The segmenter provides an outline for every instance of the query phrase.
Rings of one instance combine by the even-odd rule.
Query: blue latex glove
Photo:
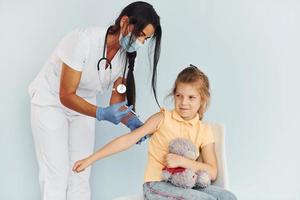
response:
[[[102,107],[98,107],[96,113],[96,117],[99,121],[104,120],[109,121],[115,124],[119,124],[123,117],[124,117],[131,111],[133,106],[128,107],[127,109],[123,111],[119,111],[120,107],[124,106],[127,102],[125,101],[123,102],[114,104],[104,108]]]
[[[144,141],[151,137],[151,135],[147,135],[143,137],[135,144],[139,144],[139,145]]]
[[[137,116],[132,114],[125,125],[132,131],[138,128],[144,124],[139,120]]]
[[[125,125],[132,131],[138,128],[144,124],[138,119],[139,118],[135,115],[132,115],[129,119]],[[143,137],[135,144],[140,144],[148,138],[151,136],[149,135],[147,135]]]

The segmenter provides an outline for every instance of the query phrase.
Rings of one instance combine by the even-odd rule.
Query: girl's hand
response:
[[[73,170],[73,171],[78,173],[83,171],[92,164],[92,162],[90,158],[86,158],[81,160],[75,162],[75,163],[72,170]]]
[[[170,154],[167,154],[165,162],[165,165],[170,168],[183,167],[184,157],[174,154],[168,153]]]

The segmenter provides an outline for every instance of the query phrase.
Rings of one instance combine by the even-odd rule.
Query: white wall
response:
[[[299,83],[299,59],[300,41],[299,37],[300,3],[295,0],[259,0],[245,1],[229,0],[225,1],[207,0],[173,1],[154,1],[148,1],[154,5],[161,17],[163,29],[163,39],[161,60],[159,64],[158,93],[161,102],[171,88],[177,73],[186,65],[190,63],[200,66],[209,76],[212,88],[212,103],[205,120],[225,123],[227,128],[227,150],[231,189],[241,200],[300,200],[300,189],[298,181],[300,177],[300,157],[295,153],[300,151],[298,143],[300,139],[298,126],[300,105]],[[120,1],[98,0],[42,1],[32,0],[26,1],[0,0],[0,49],[1,73],[0,86],[2,91],[0,109],[0,156],[1,160],[0,171],[0,199],[11,200],[40,200],[37,169],[29,121],[29,100],[27,94],[27,87],[57,43],[66,33],[75,28],[96,25],[106,26],[112,22],[122,8],[132,1]],[[108,200],[115,196],[142,192],[143,171],[145,165],[147,144],[143,145],[96,163],[92,173],[93,199]],[[144,60],[138,60],[135,72],[138,92],[137,110],[143,120],[158,110],[150,91],[150,76],[145,74]],[[108,123],[96,123],[97,135],[96,147],[100,147],[114,137],[127,131],[125,127],[116,127]],[[107,104],[108,97],[100,96],[98,103]]]

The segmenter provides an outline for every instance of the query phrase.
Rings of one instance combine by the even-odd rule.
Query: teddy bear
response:
[[[171,183],[176,186],[184,188],[190,188],[197,187],[204,188],[211,184],[210,177],[210,175],[205,171],[200,171],[194,172],[193,170],[180,167],[174,168],[172,168],[164,167],[163,171],[162,176],[163,181],[166,181]],[[189,140],[181,138],[178,138],[171,140],[169,144],[169,153],[175,154],[188,158],[192,160],[196,160],[197,158],[197,152],[198,150],[196,146]]]

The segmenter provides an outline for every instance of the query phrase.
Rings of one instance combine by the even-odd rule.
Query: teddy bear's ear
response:
[[[169,146],[174,146],[179,144],[180,142],[181,144],[180,140],[182,139],[178,138],[176,138],[174,139],[169,142]]]
[[[190,150],[186,152],[185,152],[184,156],[192,160],[195,160],[197,156],[196,153],[196,152]]]

